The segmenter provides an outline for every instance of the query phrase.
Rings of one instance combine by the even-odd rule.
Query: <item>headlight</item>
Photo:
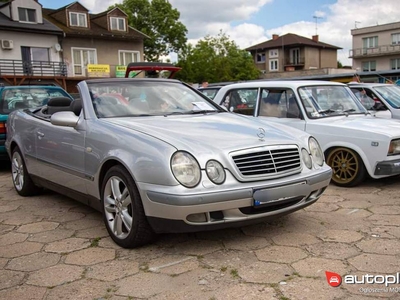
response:
[[[312,161],[311,157],[309,153],[306,149],[303,148],[301,152],[302,152],[302,157],[305,164],[307,168],[311,169],[312,167]]]
[[[324,162],[324,158],[323,153],[316,139],[312,137],[310,137],[309,140],[309,147],[311,155],[313,159],[317,165],[322,166]]]
[[[392,140],[389,146],[388,155],[395,155],[400,153],[400,139],[395,139],[397,140]]]
[[[174,175],[177,180],[183,185],[190,188],[196,186],[200,181],[201,175],[200,168],[197,162],[193,156],[186,152],[177,152],[172,156],[171,163],[171,168]]]
[[[222,165],[218,162],[214,160],[211,160],[207,162],[206,167],[206,173],[210,180],[216,184],[222,184],[225,180],[226,174],[225,176],[225,171]]]

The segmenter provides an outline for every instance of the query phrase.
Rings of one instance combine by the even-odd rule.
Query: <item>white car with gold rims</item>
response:
[[[346,85],[334,82],[318,81],[289,81],[257,81],[233,84],[222,87],[213,100],[231,111],[286,125],[303,130],[317,138],[324,152],[327,163],[333,168],[332,182],[340,186],[354,186],[362,182],[368,175],[373,178],[381,178],[400,174],[400,121],[376,118],[369,113]]]

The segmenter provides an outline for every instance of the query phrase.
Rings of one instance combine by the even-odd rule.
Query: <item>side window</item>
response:
[[[258,92],[258,89],[254,88],[255,89],[237,89],[231,90],[227,92],[221,104],[226,107],[229,111],[241,114],[252,115],[254,114],[254,110],[256,105],[256,101]]]
[[[373,94],[373,92],[368,89],[360,88],[353,88],[351,89],[362,104],[367,110],[377,110],[378,106],[380,111],[381,110],[385,109],[385,105]]]
[[[260,116],[276,117],[281,118],[300,118],[300,110],[295,96],[292,90],[288,89],[264,89],[261,94],[262,96],[260,103]]]

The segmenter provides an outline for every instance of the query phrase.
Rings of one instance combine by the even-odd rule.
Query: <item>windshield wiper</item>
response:
[[[173,112],[165,113],[164,114],[163,113],[164,117],[171,115],[176,115],[189,114],[192,112],[190,111],[177,111]]]
[[[343,111],[344,113],[353,112],[356,110],[354,109],[348,109]]]
[[[194,114],[205,114],[215,112],[219,113],[221,111],[217,110],[193,110],[187,113]]]
[[[333,113],[337,111],[336,110],[328,109],[324,110],[318,111],[318,113],[323,114],[329,113]]]

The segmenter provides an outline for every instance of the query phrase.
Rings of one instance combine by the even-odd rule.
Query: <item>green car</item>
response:
[[[0,160],[8,160],[9,158],[4,145],[6,138],[6,123],[9,113],[15,110],[20,109],[40,107],[41,106],[46,105],[49,99],[57,97],[67,97],[73,100],[73,97],[67,93],[64,89],[58,86],[0,86]]]

